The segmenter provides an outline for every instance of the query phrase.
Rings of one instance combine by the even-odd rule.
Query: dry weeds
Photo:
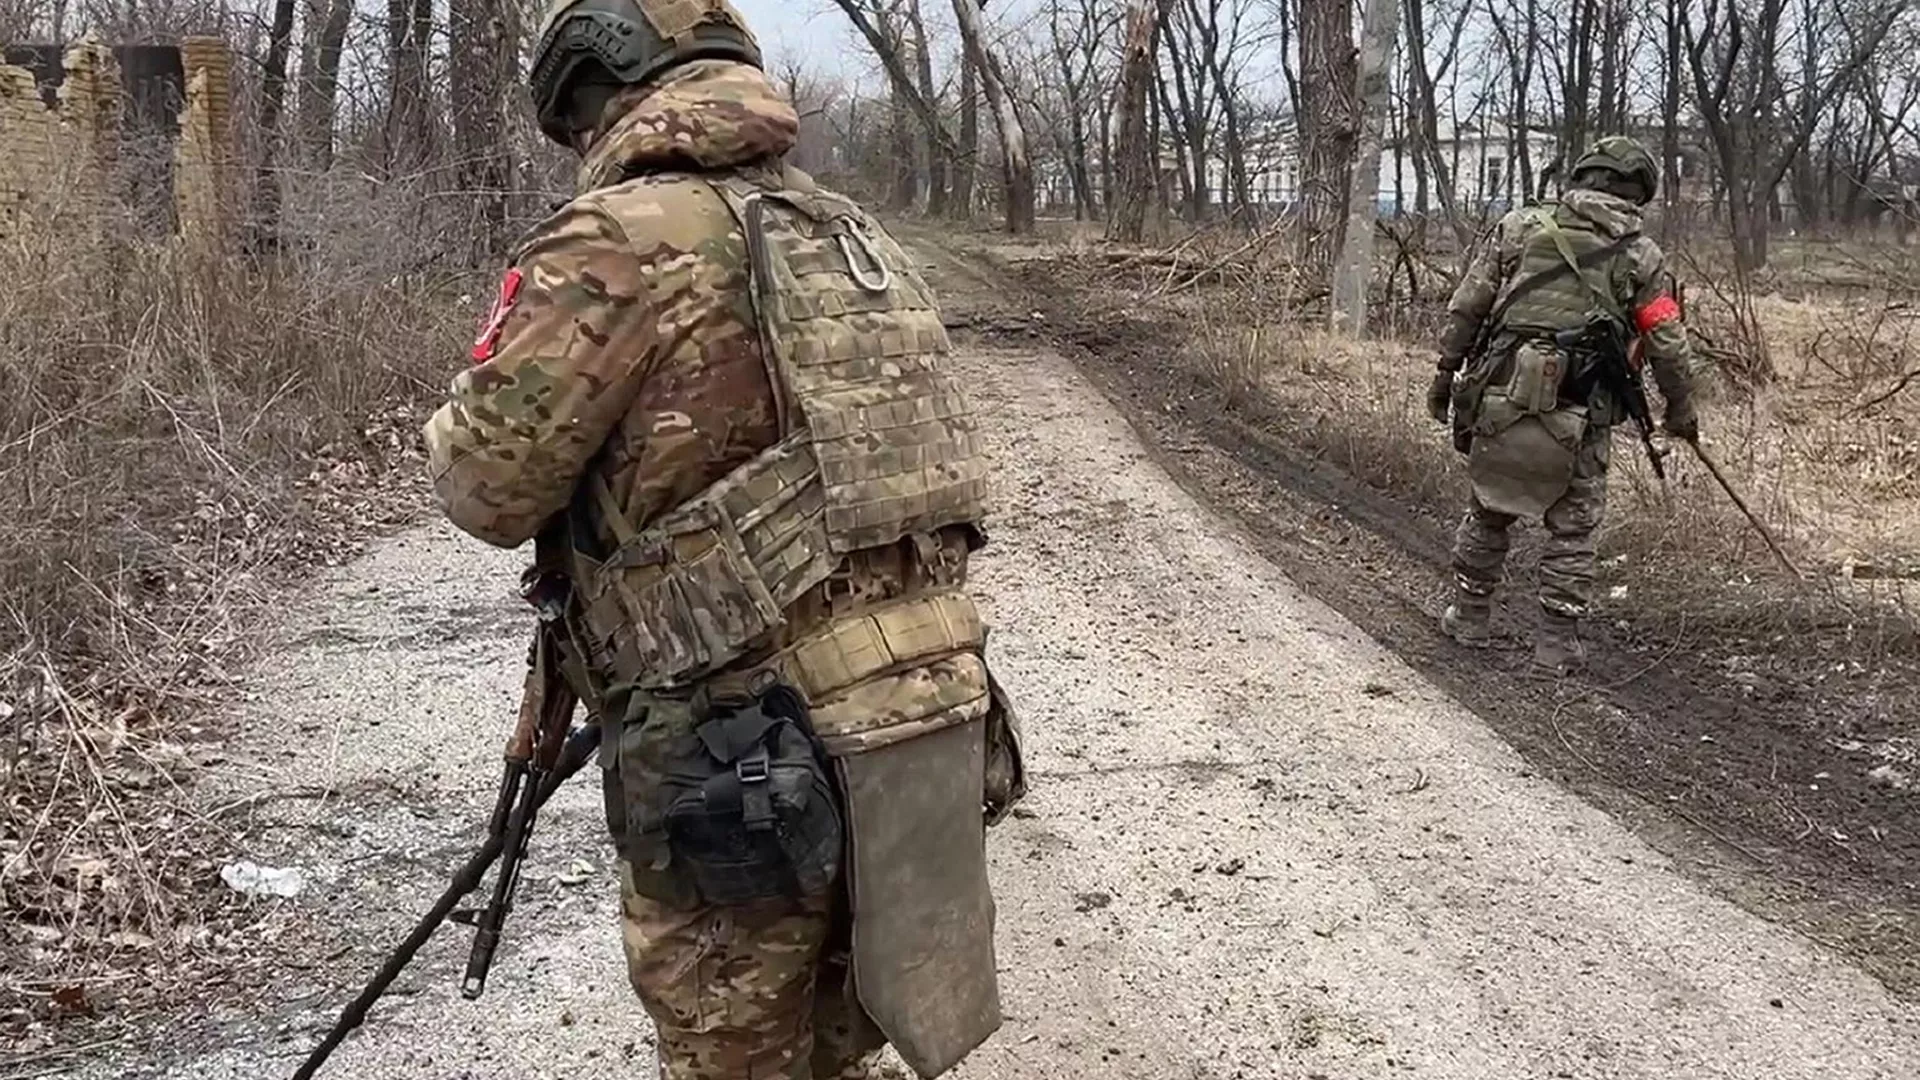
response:
[[[250,915],[217,880],[217,864],[229,848],[224,824],[207,816],[190,793],[201,741],[192,719],[234,695],[234,668],[250,654],[266,587],[289,574],[344,560],[369,533],[405,517],[418,498],[392,478],[411,476],[420,403],[441,387],[471,324],[470,282],[419,259],[446,235],[430,208],[403,192],[359,192],[358,213],[293,236],[289,252],[266,259],[144,234],[121,218],[87,219],[42,209],[0,236],[0,469],[0,683],[0,927],[0,1028],[32,1045],[55,1019],[108,1013],[179,990],[197,966],[231,952]]]

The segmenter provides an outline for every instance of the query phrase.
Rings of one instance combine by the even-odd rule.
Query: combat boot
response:
[[[1556,676],[1567,676],[1583,670],[1586,662],[1585,647],[1579,636],[1580,621],[1577,617],[1543,609],[1537,633],[1533,665],[1539,673]]]
[[[1455,601],[1445,609],[1441,619],[1441,627],[1445,634],[1462,645],[1478,648],[1488,646],[1492,638],[1490,623],[1491,597],[1456,589]]]

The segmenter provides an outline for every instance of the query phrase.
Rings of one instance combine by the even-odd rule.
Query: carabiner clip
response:
[[[838,243],[848,263],[850,275],[859,286],[869,292],[877,293],[886,291],[892,284],[891,270],[880,257],[862,231],[859,244],[864,255],[878,270],[878,278],[868,278],[854,255],[853,246],[846,231],[837,235]],[[858,230],[858,226],[848,220],[849,231]]]

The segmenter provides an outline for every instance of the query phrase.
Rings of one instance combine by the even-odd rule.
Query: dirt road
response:
[[[976,350],[963,360],[990,423],[1002,504],[979,576],[1003,676],[1024,715],[1037,782],[1024,814],[993,834],[1009,1022],[957,1075],[968,1078],[1608,1078],[1909,1080],[1920,1075],[1920,1013],[1823,949],[1708,895],[1611,819],[1537,776],[1476,718],[1290,581],[1170,480],[1105,400],[1054,354]],[[182,1025],[164,1053],[142,1062],[100,1059],[68,1075],[225,1079],[287,1075],[382,949],[403,933],[471,843],[487,808],[523,649],[524,610],[511,592],[519,561],[434,526],[403,535],[318,588],[288,615],[290,646],[244,708],[245,743],[223,774],[234,795],[287,790],[303,797],[262,802],[251,836],[253,858],[307,871],[307,891],[264,915],[258,933],[278,936],[277,961],[241,989],[251,1004]],[[449,931],[335,1059],[328,1075],[367,1078],[610,1078],[648,1075],[649,1025],[623,983],[609,861],[593,784],[576,782],[547,820],[486,999],[470,1004],[455,992],[466,935]]]

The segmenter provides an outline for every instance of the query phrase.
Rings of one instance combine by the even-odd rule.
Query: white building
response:
[[[1453,180],[1456,198],[1464,212],[1499,212],[1523,202],[1527,194],[1518,158],[1519,140],[1504,124],[1462,125],[1457,129],[1443,129],[1438,140],[1440,157]],[[1253,202],[1262,209],[1284,211],[1293,208],[1299,197],[1298,157],[1291,133],[1267,140],[1248,150],[1249,184]],[[1391,141],[1383,150],[1377,197],[1382,215],[1416,211],[1419,188],[1412,145]],[[1546,131],[1528,130],[1525,144],[1537,184],[1538,171],[1553,161],[1556,141]],[[1212,206],[1232,205],[1232,193],[1224,159],[1210,160],[1207,168]],[[1439,210],[1438,185],[1430,179],[1426,209]]]

